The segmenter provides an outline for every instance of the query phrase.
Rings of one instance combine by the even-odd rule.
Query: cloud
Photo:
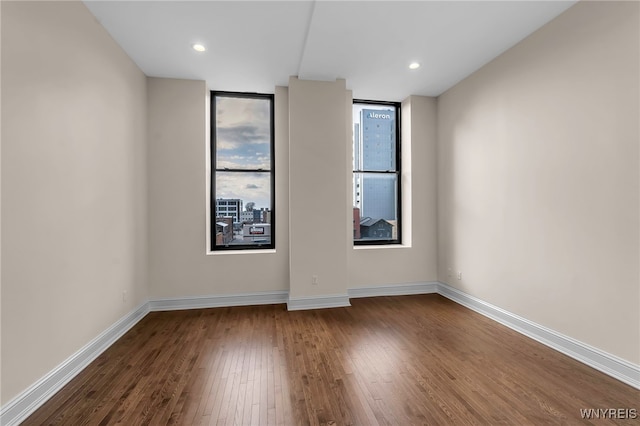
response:
[[[216,105],[215,109],[216,121],[216,143],[218,148],[233,149],[245,144],[264,143],[268,144],[270,140],[271,134],[270,128],[271,124],[270,101],[266,99],[260,99],[229,97],[221,96],[216,98]]]
[[[256,202],[256,208],[270,207],[271,199],[271,174],[267,172],[271,166],[271,120],[270,101],[266,99],[257,99],[220,96],[216,98],[215,115],[216,124],[215,143],[215,166],[218,170],[215,174],[216,178],[214,183],[216,198],[238,198],[246,202]],[[261,169],[266,172],[232,172],[219,171],[226,168],[231,169]]]
[[[244,99],[226,99],[227,106],[233,106],[230,111],[219,107],[217,121],[215,137],[216,157],[216,168],[255,169],[270,169],[270,144],[271,140],[270,115],[264,113],[264,101],[256,103],[255,101]]]
[[[270,167],[270,146],[268,142],[258,144],[226,144],[217,148],[216,153],[216,168],[245,169],[261,169],[268,170]]]
[[[268,121],[263,123],[245,124],[230,126],[217,126],[216,131],[217,142],[229,144],[235,147],[240,144],[268,143],[270,138],[270,131]]]
[[[231,172],[217,172],[215,182],[216,198],[234,198],[242,199],[245,203],[251,201],[256,203],[256,208],[270,207],[270,202],[271,180],[270,173],[255,173],[249,172],[245,173]]]

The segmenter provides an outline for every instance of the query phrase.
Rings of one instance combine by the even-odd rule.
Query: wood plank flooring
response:
[[[25,421],[24,425],[353,425],[476,425],[611,424],[640,424],[640,419],[582,420],[580,409],[640,409],[640,392],[438,295],[411,296],[353,299],[351,308],[288,312],[284,305],[241,307],[151,313]]]

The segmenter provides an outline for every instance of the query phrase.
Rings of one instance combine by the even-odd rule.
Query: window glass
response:
[[[365,101],[354,101],[353,110],[353,236],[355,244],[377,244],[400,243],[401,239],[400,208],[400,147],[399,132],[400,106],[396,103]]]
[[[273,151],[274,147],[273,116],[273,95],[267,95],[221,92],[212,92],[212,209],[212,250],[219,250],[254,248],[274,248],[274,174]]]

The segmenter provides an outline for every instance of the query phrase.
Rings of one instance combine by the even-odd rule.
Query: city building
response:
[[[216,244],[223,245],[230,244],[233,240],[233,217],[229,216],[223,217],[216,217]]]
[[[359,122],[354,123],[354,166],[356,170],[384,171],[396,169],[396,118],[394,109],[362,109],[359,115]],[[397,192],[395,176],[376,174],[367,174],[363,173],[355,175],[354,190],[354,206],[360,208],[362,217],[375,217],[390,220],[397,220]]]
[[[245,224],[243,227],[243,242],[262,243],[266,243],[270,242],[271,238],[271,224],[267,223],[255,223],[251,224]]]
[[[263,208],[260,212],[259,217],[259,221],[263,222],[264,223],[272,223],[272,213],[270,209]],[[255,220],[258,221],[258,219]]]
[[[250,211],[244,211],[240,212],[240,223],[249,223],[258,222],[271,223],[271,210],[264,208],[257,209],[257,208]]]
[[[361,237],[360,220],[360,209],[354,206],[353,211],[353,238],[356,239],[360,239]]]
[[[255,210],[251,210],[253,211],[242,211],[240,215],[240,222],[245,223],[251,223],[255,221]]]
[[[367,238],[383,240],[386,239],[391,239],[393,234],[393,225],[390,223],[383,219],[373,219],[368,217],[361,219],[360,224],[361,239],[367,239]]]
[[[216,199],[216,216],[229,216],[233,217],[233,222],[237,223],[241,223],[241,214],[243,210],[243,200],[239,199],[221,199]]]

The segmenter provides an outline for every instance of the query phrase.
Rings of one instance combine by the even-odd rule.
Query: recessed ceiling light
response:
[[[420,64],[416,62],[412,62],[409,66],[409,69],[416,69],[420,67]]]
[[[193,44],[192,47],[195,50],[199,52],[203,52],[207,50],[206,49],[204,45],[200,44]]]

